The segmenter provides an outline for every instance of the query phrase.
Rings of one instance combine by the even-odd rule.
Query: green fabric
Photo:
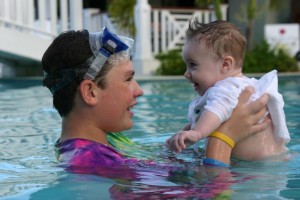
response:
[[[120,132],[118,133],[109,133],[107,134],[107,138],[110,144],[121,153],[125,156],[128,157],[132,157],[140,159],[152,159],[151,156],[150,154],[149,156],[149,151],[143,146],[136,143],[124,135]]]
[[[118,133],[108,133],[107,138],[108,136],[108,141],[109,141],[111,145],[115,146],[116,144],[116,146],[120,145],[124,145],[124,144],[132,146],[132,145],[136,145],[135,142],[134,142],[130,139],[124,135],[120,132]]]

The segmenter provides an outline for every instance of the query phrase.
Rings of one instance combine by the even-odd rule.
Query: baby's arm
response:
[[[195,143],[199,140],[197,132],[194,130],[188,130],[186,131],[182,130],[173,135],[172,137],[167,140],[166,144],[169,149],[178,153],[179,153],[188,146],[189,146]]]
[[[210,133],[217,129],[221,124],[221,122],[219,118],[213,113],[209,111],[205,110],[202,114],[197,123],[194,129],[195,130],[190,130],[182,129],[184,130],[178,132],[169,139],[167,140],[167,144],[168,148],[178,153],[180,152],[188,146],[189,146],[197,142],[202,139],[207,137]]]
[[[192,129],[191,128],[191,123],[189,123],[185,125],[182,130],[185,131]]]
[[[197,133],[199,138],[199,140],[203,139],[207,137],[221,125],[222,123],[218,116],[212,112],[208,110],[205,110],[201,115],[196,124],[194,128],[194,129]]]
[[[178,136],[180,136],[180,133],[189,131],[191,128],[191,123],[189,123],[185,125],[182,130],[173,135],[173,136],[166,141],[166,146],[171,150],[179,153],[182,149],[179,147],[178,143],[179,139]]]

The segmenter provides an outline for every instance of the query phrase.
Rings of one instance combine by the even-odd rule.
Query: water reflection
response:
[[[198,167],[201,161],[190,150],[178,155],[169,153],[164,146],[164,141],[186,123],[186,116],[188,104],[195,94],[188,82],[182,80],[166,81],[150,81],[140,82],[146,94],[139,99],[139,103],[135,108],[135,125],[132,130],[125,133],[140,145],[145,151],[135,151],[138,157],[145,157],[176,166],[189,166],[189,168],[173,171],[147,167],[142,165],[138,168],[104,169],[89,170],[75,174],[65,171],[65,168],[58,166],[54,156],[53,146],[60,133],[60,117],[52,107],[51,94],[41,86],[39,80],[22,80],[0,81],[0,198],[5,199],[106,199],[114,198],[119,199],[127,197],[140,199],[177,197],[181,194],[183,198],[187,196],[198,198],[212,198],[204,195],[212,195],[230,199],[267,199],[298,198],[299,194],[300,136],[300,86],[300,77],[279,79],[279,89],[284,97],[287,123],[292,139],[288,145],[289,149],[288,157],[284,157],[266,162],[235,162],[229,172],[219,174],[212,171],[208,171]],[[134,178],[123,177],[128,174],[135,174]],[[119,177],[112,177],[109,173],[119,174]]]

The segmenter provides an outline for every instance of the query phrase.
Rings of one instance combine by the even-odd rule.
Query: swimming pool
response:
[[[159,161],[163,160],[175,165],[191,166],[184,170],[170,173],[161,169],[149,168],[140,165],[140,171],[134,172],[139,174],[139,179],[123,177],[117,179],[110,176],[104,176],[89,174],[76,174],[67,172],[62,168],[58,166],[54,156],[53,146],[60,133],[60,117],[52,107],[51,96],[47,90],[40,85],[40,79],[22,79],[0,80],[0,199],[105,199],[162,199],[194,197],[209,199],[216,197],[228,199],[300,199],[300,100],[300,76],[290,76],[288,77],[280,77],[279,82],[280,90],[284,97],[287,123],[292,139],[288,145],[290,158],[284,161],[280,158],[262,162],[236,162],[230,171],[224,171],[219,175],[197,166],[201,160],[188,151],[177,156],[166,151],[164,141],[185,124],[188,104],[195,94],[187,81],[179,79],[169,80],[139,81],[144,91],[145,95],[139,99],[139,104],[135,107],[134,128],[126,133],[129,137],[142,146],[144,150],[135,152],[139,156],[148,156]],[[106,174],[122,174],[122,169],[113,169],[117,170]]]

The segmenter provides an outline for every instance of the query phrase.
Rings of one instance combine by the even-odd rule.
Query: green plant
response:
[[[248,42],[247,43],[247,49],[248,51],[252,50],[252,49],[254,45],[253,38],[253,34],[255,25],[255,21],[265,13],[270,10],[278,12],[285,5],[286,1],[282,0],[278,0],[260,1],[261,5],[260,3],[258,7],[258,1],[256,0],[249,0],[247,4],[247,1],[244,1],[244,5],[242,5],[240,9],[242,11],[237,13],[235,17],[235,18],[246,25],[246,38]],[[247,6],[245,5],[248,4]]]
[[[155,56],[160,62],[160,67],[157,69],[156,74],[159,75],[183,75],[185,71],[186,68],[181,56],[181,48],[179,49],[175,49],[164,53],[160,53]]]
[[[244,63],[243,72],[246,73],[263,73],[268,72],[276,68],[279,72],[292,72],[298,70],[297,66],[297,62],[295,58],[289,55],[285,50],[281,49],[272,49],[268,43],[264,39],[262,42],[254,47],[253,50],[246,52]],[[156,59],[160,60],[160,66],[155,73],[158,75],[183,75],[186,69],[185,64],[182,59],[181,54],[181,49],[174,49],[176,50],[171,50],[167,52],[156,55]]]
[[[108,12],[109,14],[117,24],[123,31],[128,33],[133,37],[135,36],[136,28],[135,30],[134,17],[134,8],[136,1],[137,0],[125,0],[127,1],[121,0],[111,0],[108,7]]]
[[[222,18],[221,3],[224,1],[218,0],[195,0],[196,7],[197,6],[201,8],[206,8],[206,9],[211,5],[215,6],[214,7],[216,18],[219,20],[223,19]]]
[[[243,72],[248,73],[267,72],[276,69],[280,72],[286,72],[297,71],[297,63],[296,59],[292,57],[282,49],[272,49],[268,43],[264,40],[262,42],[257,45],[250,51],[246,52],[244,63]]]

